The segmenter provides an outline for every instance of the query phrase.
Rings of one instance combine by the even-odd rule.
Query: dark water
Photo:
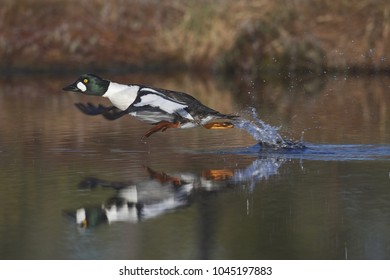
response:
[[[260,147],[252,136],[240,129],[213,131],[203,129],[171,130],[152,136],[146,144],[139,139],[149,127],[129,117],[109,122],[100,117],[89,117],[79,113],[72,103],[79,101],[101,103],[105,100],[61,92],[61,88],[77,77],[73,76],[58,77],[36,75],[3,77],[0,81],[1,132],[0,137],[0,259],[390,259],[390,80],[386,77],[325,77],[312,81],[292,80],[286,84],[264,80],[256,82],[244,81],[228,89],[224,84],[192,75],[174,76],[109,76],[116,81],[142,83],[189,92],[210,106],[227,113],[238,113],[253,120],[251,106],[257,113],[257,118],[274,127],[278,127],[281,135],[298,140],[303,136],[307,149],[277,149]],[[77,225],[77,218],[85,210],[88,222]]]

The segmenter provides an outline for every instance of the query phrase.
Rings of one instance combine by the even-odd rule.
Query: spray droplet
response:
[[[257,113],[255,108],[250,108],[253,120],[248,120],[243,118],[239,119],[234,122],[235,127],[244,130],[248,133],[257,141],[263,146],[267,147],[280,148],[303,148],[304,146],[302,142],[296,142],[283,138],[278,132],[278,128],[272,126],[267,124],[257,117]]]

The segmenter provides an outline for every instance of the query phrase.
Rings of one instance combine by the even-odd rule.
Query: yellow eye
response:
[[[90,81],[89,80],[85,78],[83,81],[85,85],[86,84]]]

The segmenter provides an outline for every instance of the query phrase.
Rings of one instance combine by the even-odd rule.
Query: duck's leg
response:
[[[147,138],[156,132],[161,131],[163,132],[164,131],[169,128],[178,128],[180,125],[179,121],[174,123],[166,121],[162,121],[158,123],[152,128],[145,133],[144,138]]]
[[[234,124],[230,122],[211,122],[204,125],[203,126],[204,128],[209,129],[225,129],[234,128]]]
[[[180,187],[182,184],[180,177],[174,177],[167,174],[163,172],[157,172],[148,167],[146,167],[146,169],[149,174],[151,179],[154,179],[162,183],[172,182],[175,187]]]
[[[234,176],[234,172],[232,170],[228,169],[220,169],[218,170],[212,170],[204,171],[202,174],[202,176],[209,180],[218,181],[222,181],[230,179]]]

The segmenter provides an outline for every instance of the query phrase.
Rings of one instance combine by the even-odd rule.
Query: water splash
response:
[[[257,113],[255,108],[250,108],[251,114],[253,120],[249,120],[242,118],[235,120],[234,123],[235,127],[244,130],[252,136],[262,147],[282,149],[291,148],[305,148],[302,140],[298,142],[288,139],[283,138],[279,133],[278,128],[267,124],[257,117]]]

